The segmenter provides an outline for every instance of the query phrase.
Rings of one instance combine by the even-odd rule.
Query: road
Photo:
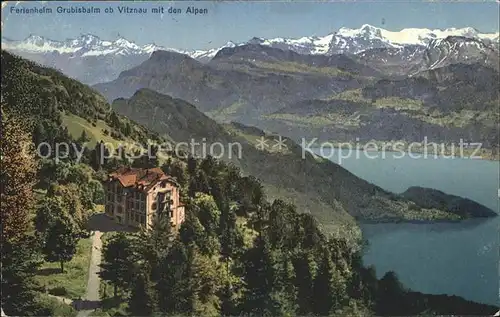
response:
[[[89,316],[91,312],[99,306],[99,300],[100,302],[99,293],[100,279],[98,274],[100,269],[101,257],[102,242],[101,238],[102,232],[98,231],[94,231],[89,269],[88,280],[85,298],[82,301],[75,303],[75,308],[79,311],[76,317],[84,317]]]

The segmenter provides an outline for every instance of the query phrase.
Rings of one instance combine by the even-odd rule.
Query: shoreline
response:
[[[485,217],[473,217],[462,219],[457,220],[447,219],[425,220],[400,220],[396,219],[392,220],[380,220],[382,221],[372,220],[356,219],[356,222],[360,225],[369,224],[367,225],[376,224],[418,224],[416,225],[425,224],[455,224],[462,223],[467,221],[476,220],[485,220],[483,221],[494,219],[500,216],[497,213],[497,216]]]
[[[467,151],[463,150],[463,157],[459,155],[451,155],[452,152],[448,149],[443,153],[438,152],[438,154],[431,150],[426,151],[421,148],[413,149],[410,153],[407,147],[401,149],[395,150],[389,147],[382,150],[376,149],[365,148],[369,142],[363,144],[359,143],[351,146],[346,145],[347,142],[337,142],[330,142],[334,146],[333,150],[353,150],[356,152],[379,153],[383,153],[387,152],[392,153],[397,153],[404,156],[401,157],[419,154],[427,155],[424,157],[419,157],[419,159],[459,159],[476,160],[497,162],[500,161],[500,154],[494,154],[491,149],[482,149],[479,156],[471,150]],[[470,157],[471,154],[475,154],[475,157]],[[310,147],[315,149],[319,149],[319,147]]]

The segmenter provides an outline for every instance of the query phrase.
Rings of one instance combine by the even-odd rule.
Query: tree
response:
[[[187,170],[188,174],[192,177],[195,173],[197,168],[197,161],[193,156],[189,156],[187,162]]]
[[[188,191],[190,197],[195,197],[196,193],[200,192],[202,193],[206,193],[206,194],[210,193],[210,187],[208,178],[206,174],[203,170],[197,170],[196,174],[192,177],[190,182]]]
[[[188,280],[187,286],[191,287],[188,292],[189,296],[193,298],[192,302],[193,306],[188,308],[187,312],[197,316],[220,316],[220,312],[219,308],[221,304],[218,296],[219,292],[222,288],[223,282],[219,274],[220,268],[218,263],[212,258],[199,252],[194,248],[191,253],[189,268],[190,268],[190,274],[186,276]]]
[[[135,155],[136,159],[134,159],[132,163],[132,167],[139,168],[153,168],[158,167],[159,163],[158,156],[157,157],[158,150],[158,146],[157,146],[153,144],[148,144],[148,149],[147,154],[144,154],[140,155],[141,153],[140,152]]]
[[[293,205],[288,204],[281,200],[277,199],[272,203],[269,214],[269,225],[267,229],[267,233],[273,248],[277,248],[291,250],[296,247],[297,243],[296,241],[297,236],[295,223],[297,214]]]
[[[86,142],[90,141],[90,137],[88,137],[88,136],[85,129],[83,129],[81,134],[77,140],[77,143],[83,146]]]
[[[46,131],[43,122],[37,122],[37,123],[33,132],[33,142],[35,146],[37,146],[42,142],[46,141]],[[40,154],[45,155],[48,154],[45,152]]]
[[[64,262],[67,262],[71,260],[76,252],[76,248],[79,238],[79,231],[71,222],[69,218],[59,216],[49,228],[48,227],[46,240],[43,248],[43,252],[48,262],[60,262],[61,272],[62,274],[64,271]]]
[[[317,268],[317,265],[314,259],[314,256],[312,252],[303,251],[296,256],[294,260],[294,266],[296,274],[295,277],[295,286],[296,284],[298,295],[297,293],[298,315],[307,315],[312,312],[313,296],[313,286]]]
[[[137,273],[136,277],[133,281],[131,285],[131,292],[128,303],[129,304],[128,308],[131,316],[152,316],[156,309],[156,303],[154,291],[149,277],[150,273],[149,271],[143,268],[142,271]]]
[[[265,236],[258,236],[255,241],[254,245],[245,255],[243,259],[245,264],[244,279],[247,286],[244,295],[243,311],[247,314],[259,316],[291,316],[295,315],[295,289],[291,283],[294,277],[293,267],[287,257],[277,251],[270,248],[270,243],[266,240]]]
[[[179,232],[180,240],[187,246],[196,245],[202,253],[212,255],[219,251],[220,247],[218,239],[216,232],[207,231],[193,210],[193,209],[198,208],[195,204],[195,206],[188,206],[188,211],[185,220],[182,224]]]
[[[2,241],[1,272],[1,288],[2,292],[1,301],[1,306],[8,316],[31,316],[36,315],[37,304],[36,300],[37,294],[36,289],[39,287],[34,278],[41,262],[39,258],[38,247],[37,241],[31,236],[26,235],[14,240],[13,239]]]
[[[206,232],[210,233],[215,235],[218,229],[220,222],[220,215],[221,213],[216,204],[213,197],[209,195],[198,193],[195,198],[194,203],[198,208],[197,215]]]
[[[54,223],[56,218],[66,216],[66,212],[63,208],[62,200],[58,197],[51,196],[47,196],[41,201],[37,210],[36,215],[34,221],[37,234],[45,241],[48,230]]]
[[[187,247],[179,240],[175,240],[168,253],[160,260],[159,267],[159,278],[156,284],[156,289],[158,293],[158,306],[160,311],[166,315],[173,315],[177,313],[185,312],[185,306],[192,300],[185,296],[187,282],[186,276],[189,264],[189,257]]]
[[[378,293],[375,309],[378,314],[385,315],[402,315],[406,309],[404,302],[405,289],[399,280],[395,272],[389,271],[381,278],[378,284]]]
[[[103,255],[103,263],[99,266],[101,267],[100,276],[103,280],[109,281],[113,286],[113,292],[114,296],[116,298],[118,286],[127,289],[134,274],[133,262],[135,264],[135,258],[131,241],[127,237],[123,232],[120,232],[112,237],[109,242],[105,245]]]
[[[1,164],[0,173],[0,195],[2,231],[1,282],[1,306],[8,315],[24,316],[32,314],[36,309],[35,294],[36,284],[34,280],[34,276],[40,263],[38,256],[38,246],[35,239],[31,234],[32,226],[30,215],[34,209],[33,189],[37,173],[34,154],[34,148],[30,146],[32,139],[23,129],[23,125],[13,117],[7,115],[4,111],[6,104],[2,102],[1,120],[0,157]]]
[[[73,221],[79,225],[79,228],[84,229],[88,218],[90,214],[90,210],[89,207],[93,208],[91,193],[85,192],[86,186],[84,185],[68,184],[66,185],[55,185],[50,195],[50,197],[56,198],[61,205],[64,214],[70,217]]]
[[[318,272],[314,280],[313,289],[313,313],[326,316],[327,315],[335,314],[336,310],[340,308],[342,304],[342,300],[346,297],[345,283],[341,279],[340,275],[335,268],[335,266],[331,259],[330,251],[327,248],[323,253],[321,261],[319,265]]]
[[[96,171],[109,164],[110,158],[110,154],[109,149],[107,149],[103,141],[100,141],[91,152],[91,158],[90,163],[92,168]]]
[[[220,234],[221,256],[226,262],[229,266],[229,259],[239,253],[244,247],[244,242],[243,235],[237,226],[236,221],[236,216],[234,212],[228,209],[222,212],[220,223]]]
[[[151,228],[144,228],[135,235],[135,239],[133,241],[133,246],[136,251],[135,252],[146,262],[151,275],[151,279],[155,281],[159,278],[159,271],[160,260],[165,257],[168,253],[173,243],[174,237],[174,233],[170,219],[168,216],[157,216],[153,222]]]
[[[181,187],[183,187],[186,185],[188,177],[187,176],[185,170],[181,161],[179,160],[174,160],[170,166],[168,175],[169,175],[175,178]]]
[[[23,125],[14,118],[10,117],[6,118],[6,114],[2,113],[2,136],[0,139],[0,155],[1,159],[0,180],[0,197],[2,209],[1,215],[2,231],[2,241],[13,241],[21,239],[26,233],[30,231],[30,214],[34,209],[34,205],[33,188],[35,184],[36,176],[35,151],[32,145],[32,139],[23,129]],[[2,102],[2,109],[5,105]]]

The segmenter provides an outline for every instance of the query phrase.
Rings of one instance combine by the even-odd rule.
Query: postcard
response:
[[[0,143],[2,247],[2,316],[332,316],[499,315],[500,186],[499,1],[358,1],[2,1],[1,104],[2,125]]]

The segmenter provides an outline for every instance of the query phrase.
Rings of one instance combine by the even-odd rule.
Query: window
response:
[[[139,215],[138,214],[134,214],[134,218],[136,222],[139,222]]]
[[[152,208],[151,206],[152,210],[156,210],[157,206],[158,205],[154,202],[153,204],[152,202]]]
[[[123,206],[118,206],[117,212],[121,214],[123,212],[122,207]]]

